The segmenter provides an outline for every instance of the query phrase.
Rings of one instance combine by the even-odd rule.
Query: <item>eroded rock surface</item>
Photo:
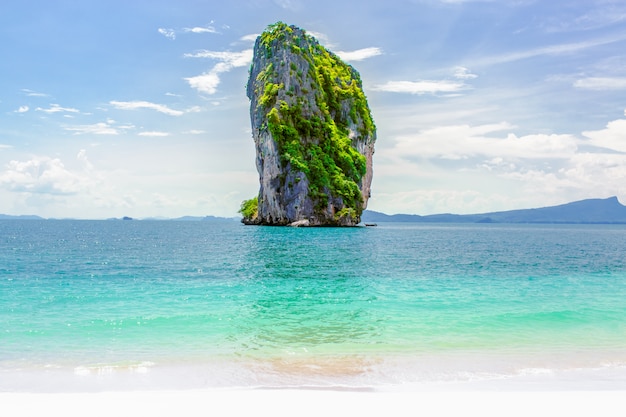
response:
[[[256,149],[256,164],[260,181],[259,196],[242,204],[243,222],[249,224],[285,225],[294,223],[312,226],[352,226],[357,224],[370,196],[372,176],[372,162],[376,132],[358,72],[322,46],[302,29],[279,22],[271,26],[256,40],[246,93],[251,101],[250,110],[252,131]]]

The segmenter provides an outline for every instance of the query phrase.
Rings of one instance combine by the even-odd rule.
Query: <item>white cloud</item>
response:
[[[220,83],[220,79],[218,73],[214,72],[209,72],[197,76],[186,78],[185,79],[189,84],[193,88],[199,91],[199,92],[209,94],[209,95],[217,93],[217,87]]]
[[[85,149],[81,149],[75,158],[82,163],[84,168],[89,171],[93,170],[93,166],[87,157],[87,152]]]
[[[469,69],[462,66],[459,66],[454,69],[454,77],[458,79],[462,79],[464,80],[477,78],[478,76],[477,75],[470,72]]]
[[[476,60],[472,62],[472,66],[484,66],[507,63],[531,58],[539,56],[550,55],[557,55],[569,53],[574,53],[583,50],[613,43],[626,39],[626,34],[616,36],[601,38],[573,43],[554,45],[527,50],[500,54]]]
[[[212,21],[210,25],[204,26],[189,27],[183,28],[181,32],[188,33],[200,34],[207,33],[219,33],[212,24]],[[166,28],[158,28],[158,32],[162,35],[169,39],[174,40],[176,39],[176,33],[181,31],[176,29]]]
[[[465,83],[446,80],[432,81],[434,80],[424,80],[422,81],[389,81],[383,84],[375,85],[371,90],[379,91],[401,93],[416,94],[420,95],[424,94],[455,93],[467,89],[468,87]]]
[[[334,43],[331,43],[330,38],[324,33],[312,31],[306,31],[307,34],[313,37],[319,42],[323,45],[324,45],[328,48],[334,49],[335,46]]]
[[[62,107],[58,104],[51,104],[49,108],[45,109],[40,107],[36,108],[36,111],[40,111],[48,114],[62,112],[76,113],[80,113],[81,112],[77,109],[73,108],[68,108]]]
[[[63,128],[67,131],[70,131],[77,135],[85,134],[108,135],[115,135],[119,134],[118,130],[114,127],[108,122],[100,122],[93,124],[89,125],[85,125],[67,126]]]
[[[25,106],[21,106],[14,112],[19,113],[24,113],[29,111],[29,106],[23,105]]]
[[[442,126],[422,131],[414,135],[399,136],[393,152],[399,157],[410,157],[460,160],[478,157],[493,160],[493,158],[537,159],[552,158],[570,158],[577,150],[577,139],[572,135],[542,134],[527,135],[519,137],[513,133],[501,134],[496,132],[511,131],[514,127],[507,122],[474,126],[466,125],[458,125]]]
[[[202,107],[198,106],[193,106],[188,108],[184,111],[187,113],[198,113],[202,111]]]
[[[203,130],[194,129],[190,130],[182,132],[183,134],[198,135],[204,134],[207,132],[204,130]]]
[[[49,95],[44,93],[37,92],[29,89],[22,89],[21,91],[25,93],[27,96],[32,97],[49,97]]]
[[[544,25],[547,32],[555,33],[571,31],[584,31],[602,28],[619,23],[626,20],[626,8],[617,1],[607,0],[604,5],[600,4],[590,8],[588,12],[576,17],[569,17],[565,19],[559,14],[544,16],[547,19]]]
[[[249,35],[245,35],[240,38],[241,41],[250,42],[255,42],[258,36],[260,36],[260,34],[247,34]]]
[[[146,131],[138,133],[139,136],[152,137],[166,137],[170,135],[168,132],[154,131]]]
[[[217,51],[203,50],[193,53],[188,53],[184,54],[184,58],[206,58],[221,61],[233,67],[238,67],[247,66],[252,61],[253,53],[253,49],[247,49],[239,52],[223,51]]]
[[[383,53],[381,49],[377,47],[368,47],[370,48],[365,48],[353,51],[337,51],[336,54],[341,58],[346,61],[360,61],[372,57],[380,55]]]
[[[185,113],[182,111],[172,109],[164,105],[145,101],[110,101],[111,105],[118,109],[126,110],[149,109],[172,116],[180,116]]]
[[[176,39],[176,35],[174,29],[160,28],[159,27],[158,32],[164,36],[169,39],[174,40]]]
[[[131,124],[127,124],[125,125],[121,125],[117,126],[117,129],[127,130],[131,130],[136,128],[137,127]]]
[[[376,210],[425,214],[447,212],[468,213],[536,207],[589,198],[603,198],[615,195],[626,202],[626,118],[610,121],[603,130],[581,132],[580,136],[560,133],[520,135],[514,134],[516,127],[506,122],[478,125],[444,125],[410,134],[397,136],[392,146],[378,146],[377,153],[378,186],[385,194],[374,193],[370,208]]]
[[[62,195],[75,194],[85,187],[86,182],[83,176],[70,172],[59,159],[46,157],[36,157],[30,160],[22,162],[14,160],[9,162],[4,172],[0,173],[0,186],[1,186],[11,191],[38,194],[43,194]]]
[[[221,61],[214,66],[210,71],[197,76],[185,78],[191,87],[202,93],[211,94],[216,93],[219,84],[221,80],[219,74],[227,72],[236,67],[246,67],[251,63],[253,55],[253,49],[247,49],[239,52],[215,51],[205,50],[190,54],[183,55],[188,58],[207,58]]]
[[[449,96],[471,88],[465,81],[477,78],[478,76],[470,72],[468,68],[462,66],[458,66],[454,68],[452,75],[458,81],[450,80],[431,80],[409,81],[389,81],[383,84],[375,85],[372,89],[376,91],[415,94],[419,95],[428,94],[444,94]]]
[[[424,188],[414,190],[404,191],[400,191],[392,193],[380,193],[381,198],[389,208],[384,210],[388,214],[408,213],[431,214],[448,213],[451,207],[464,207],[463,213],[472,214],[490,211],[493,207],[502,207],[505,203],[511,204],[509,196],[500,196],[496,193],[485,194],[474,190],[464,189],[440,189],[442,188],[428,189]],[[462,213],[455,209],[454,213]],[[371,209],[377,210],[376,206]]]
[[[204,27],[198,27],[186,28],[182,29],[186,32],[191,33],[201,34],[204,33],[218,33],[218,32],[213,26],[209,25]]]
[[[583,136],[589,139],[591,145],[613,150],[619,152],[626,152],[626,119],[618,119],[608,123],[605,129],[594,131],[587,131],[583,132]]]
[[[560,178],[563,186],[560,191],[565,187],[576,190],[582,190],[581,195],[591,195],[600,197],[618,195],[624,196],[626,189],[624,185],[626,181],[626,155],[622,154],[608,154],[580,153],[572,157],[568,165],[560,170],[555,174]]]
[[[577,88],[593,90],[619,90],[626,89],[626,78],[622,77],[589,77],[582,79],[576,80],[573,85]]]

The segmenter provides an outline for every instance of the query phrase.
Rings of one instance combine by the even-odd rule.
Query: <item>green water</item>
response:
[[[626,359],[626,226],[575,225],[445,225],[385,224],[375,228],[313,229],[246,227],[234,222],[0,221],[0,371],[4,376],[0,388],[11,389],[16,372],[47,373],[52,369],[82,375],[84,370],[148,365],[142,379],[165,367],[201,366],[205,384],[264,384],[266,374],[297,381],[302,369],[319,369],[324,383],[351,382],[356,374],[361,382],[421,380],[445,367],[447,358],[475,358],[458,365],[453,372],[484,372],[490,357],[516,366],[499,366],[494,372],[509,372],[538,365],[551,369],[625,367]],[[218,366],[220,378],[213,377],[214,366]],[[402,364],[418,362],[411,370]]]

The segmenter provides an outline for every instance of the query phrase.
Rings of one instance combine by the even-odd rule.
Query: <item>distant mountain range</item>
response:
[[[590,199],[549,207],[463,215],[454,214],[416,215],[403,214],[389,215],[383,213],[367,210],[362,214],[362,221],[366,223],[387,222],[478,223],[548,223],[555,224],[559,223],[568,224],[626,224],[626,206],[621,205],[616,196],[604,199]]]
[[[44,218],[34,215],[10,215],[0,214],[0,220],[14,219],[33,220],[43,220]]]
[[[213,222],[236,221],[240,221],[240,218],[233,217],[231,218],[208,216],[186,216],[175,218],[149,218],[137,219],[126,216],[121,218],[108,218],[107,221],[128,221],[132,220],[151,221],[198,221]],[[45,218],[34,215],[10,215],[0,214],[0,220],[46,220]],[[70,218],[65,219],[54,219],[57,220],[75,220]]]
[[[362,218],[362,223],[393,222],[454,223],[547,223],[556,224],[560,223],[567,224],[626,224],[626,206],[622,205],[615,196],[604,199],[588,199],[556,206],[540,208],[463,215],[455,214],[414,215],[408,214],[399,214],[391,215],[369,210],[364,211]],[[200,217],[192,216],[185,216],[173,219],[157,218],[150,218],[142,220],[181,221],[239,221],[239,218],[229,218],[209,216]],[[44,218],[34,215],[24,215],[16,216],[0,214],[0,220],[10,219],[33,220],[44,220]],[[130,217],[124,220],[132,220]]]
[[[229,218],[223,217],[219,217],[208,215],[210,216],[184,216],[176,218],[147,218],[141,220],[158,220],[179,221],[192,222],[196,221],[211,222],[236,221],[240,221],[240,218],[233,217]]]

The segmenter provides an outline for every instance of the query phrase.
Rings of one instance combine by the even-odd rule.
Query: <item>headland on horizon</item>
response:
[[[391,214],[370,210],[364,210],[362,217],[362,223],[393,222],[439,223],[494,223],[567,224],[626,224],[626,207],[620,203],[617,196],[602,199],[598,198],[581,200],[560,205],[538,208],[522,209],[474,214],[457,214],[447,213],[426,215],[410,214]],[[240,217],[224,217],[208,215],[204,216],[183,216],[174,218],[162,217],[132,217],[133,220],[148,221],[180,221],[191,222],[200,221],[207,222],[240,221]],[[37,215],[14,215],[0,214],[0,220],[63,220],[65,219],[47,218]],[[129,217],[111,218],[105,220],[117,220],[132,219]],[[76,220],[68,217],[67,220]]]

